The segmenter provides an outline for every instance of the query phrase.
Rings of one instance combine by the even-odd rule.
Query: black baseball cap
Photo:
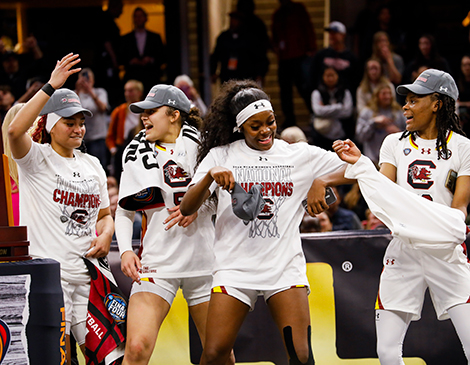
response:
[[[260,213],[264,207],[265,202],[261,193],[262,187],[261,185],[253,185],[249,192],[247,192],[237,183],[235,183],[235,186],[231,193],[232,199],[232,209],[235,215],[241,219],[245,221],[251,221],[255,219]]]
[[[191,107],[191,103],[182,90],[172,85],[160,84],[153,86],[147,95],[144,101],[133,103],[128,107],[133,113],[138,114],[143,113],[144,110],[156,108],[163,106],[169,106],[189,114]]]
[[[74,115],[82,111],[86,116],[92,117],[93,113],[89,110],[82,107],[80,100],[77,94],[73,91],[69,89],[65,88],[61,88],[56,90],[41,111],[39,115],[43,115],[51,113],[54,113],[62,117],[69,117]]]

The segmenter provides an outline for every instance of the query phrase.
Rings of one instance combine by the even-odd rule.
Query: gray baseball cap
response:
[[[73,91],[65,88],[61,88],[56,90],[41,111],[39,115],[43,115],[51,113],[54,113],[62,117],[69,117],[74,115],[82,111],[86,116],[92,117],[93,113],[89,110],[82,107],[80,100],[77,94]]]
[[[265,203],[261,193],[262,187],[261,185],[253,185],[249,192],[247,192],[236,182],[231,194],[232,198],[232,209],[235,215],[241,219],[245,221],[251,221],[255,219],[260,213],[264,207]]]
[[[457,101],[459,94],[457,86],[451,75],[443,71],[435,69],[427,69],[420,74],[412,84],[401,85],[397,87],[397,93],[401,95],[406,95],[410,92],[419,95],[427,95],[435,92],[441,94],[449,96],[456,101]]]
[[[145,112],[143,110],[157,108],[166,105],[187,113],[189,113],[191,108],[191,103],[182,90],[172,85],[160,84],[152,87],[144,101],[133,103],[129,107],[130,111],[137,114]]]

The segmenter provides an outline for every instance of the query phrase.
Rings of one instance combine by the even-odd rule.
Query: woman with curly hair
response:
[[[180,207],[183,216],[193,214],[210,196],[217,205],[214,248],[215,262],[204,349],[200,364],[223,364],[229,356],[239,330],[248,312],[254,308],[258,295],[263,295],[275,322],[283,337],[291,364],[314,364],[310,340],[310,319],[308,301],[309,284],[306,275],[306,262],[302,251],[299,228],[304,212],[302,202],[308,195],[308,204],[313,204],[308,190],[314,178],[326,173],[335,172],[342,177],[343,164],[335,154],[305,143],[289,144],[283,140],[275,139],[277,125],[276,118],[268,96],[254,81],[232,81],[224,84],[219,95],[213,102],[203,125],[201,146],[198,153],[198,169]],[[255,186],[260,186],[264,207],[259,214],[254,213],[251,220],[241,219],[232,211],[232,193],[236,184],[248,192]]]

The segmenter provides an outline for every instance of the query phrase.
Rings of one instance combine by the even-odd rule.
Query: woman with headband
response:
[[[28,227],[28,236],[31,243],[30,253],[33,258],[52,258],[60,263],[61,271],[61,281],[64,297],[66,331],[67,363],[70,364],[70,330],[84,352],[88,298],[90,291],[90,275],[82,257],[85,253],[88,258],[97,258],[106,256],[109,251],[115,224],[110,214],[106,175],[97,158],[79,151],[85,134],[85,115],[92,116],[92,112],[83,108],[77,95],[72,91],[61,87],[71,75],[79,72],[81,68],[73,68],[80,62],[79,55],[69,54],[57,62],[48,83],[29,100],[16,115],[9,127],[8,134],[12,154],[19,168],[20,192],[20,224]],[[39,114],[41,117],[31,139],[27,132]]]
[[[306,274],[306,262],[302,250],[299,228],[304,212],[302,201],[307,197],[311,184],[316,177],[326,173],[337,171],[339,176],[343,176],[343,163],[332,153],[306,143],[291,144],[275,138],[277,125],[275,115],[267,94],[251,81],[233,81],[224,84],[219,95],[212,105],[202,128],[202,139],[197,160],[199,165],[189,188],[180,206],[183,215],[191,215],[208,199],[217,202],[214,249],[215,263],[204,350],[200,364],[223,364],[228,359],[238,332],[248,312],[254,308],[258,295],[264,296],[273,318],[283,337],[291,364],[314,364],[310,340],[310,318],[308,302],[309,285]],[[252,212],[252,219],[239,219],[230,206],[237,204],[235,197],[229,193],[240,185],[247,193],[255,185],[261,185],[264,206],[259,214]]]

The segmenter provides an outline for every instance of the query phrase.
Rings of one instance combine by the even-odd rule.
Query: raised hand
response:
[[[81,71],[81,68],[72,68],[81,61],[78,54],[69,53],[69,54],[65,56],[59,61],[57,63],[53,71],[52,70],[51,76],[49,80],[49,84],[55,89],[61,88],[70,75],[74,74]]]

